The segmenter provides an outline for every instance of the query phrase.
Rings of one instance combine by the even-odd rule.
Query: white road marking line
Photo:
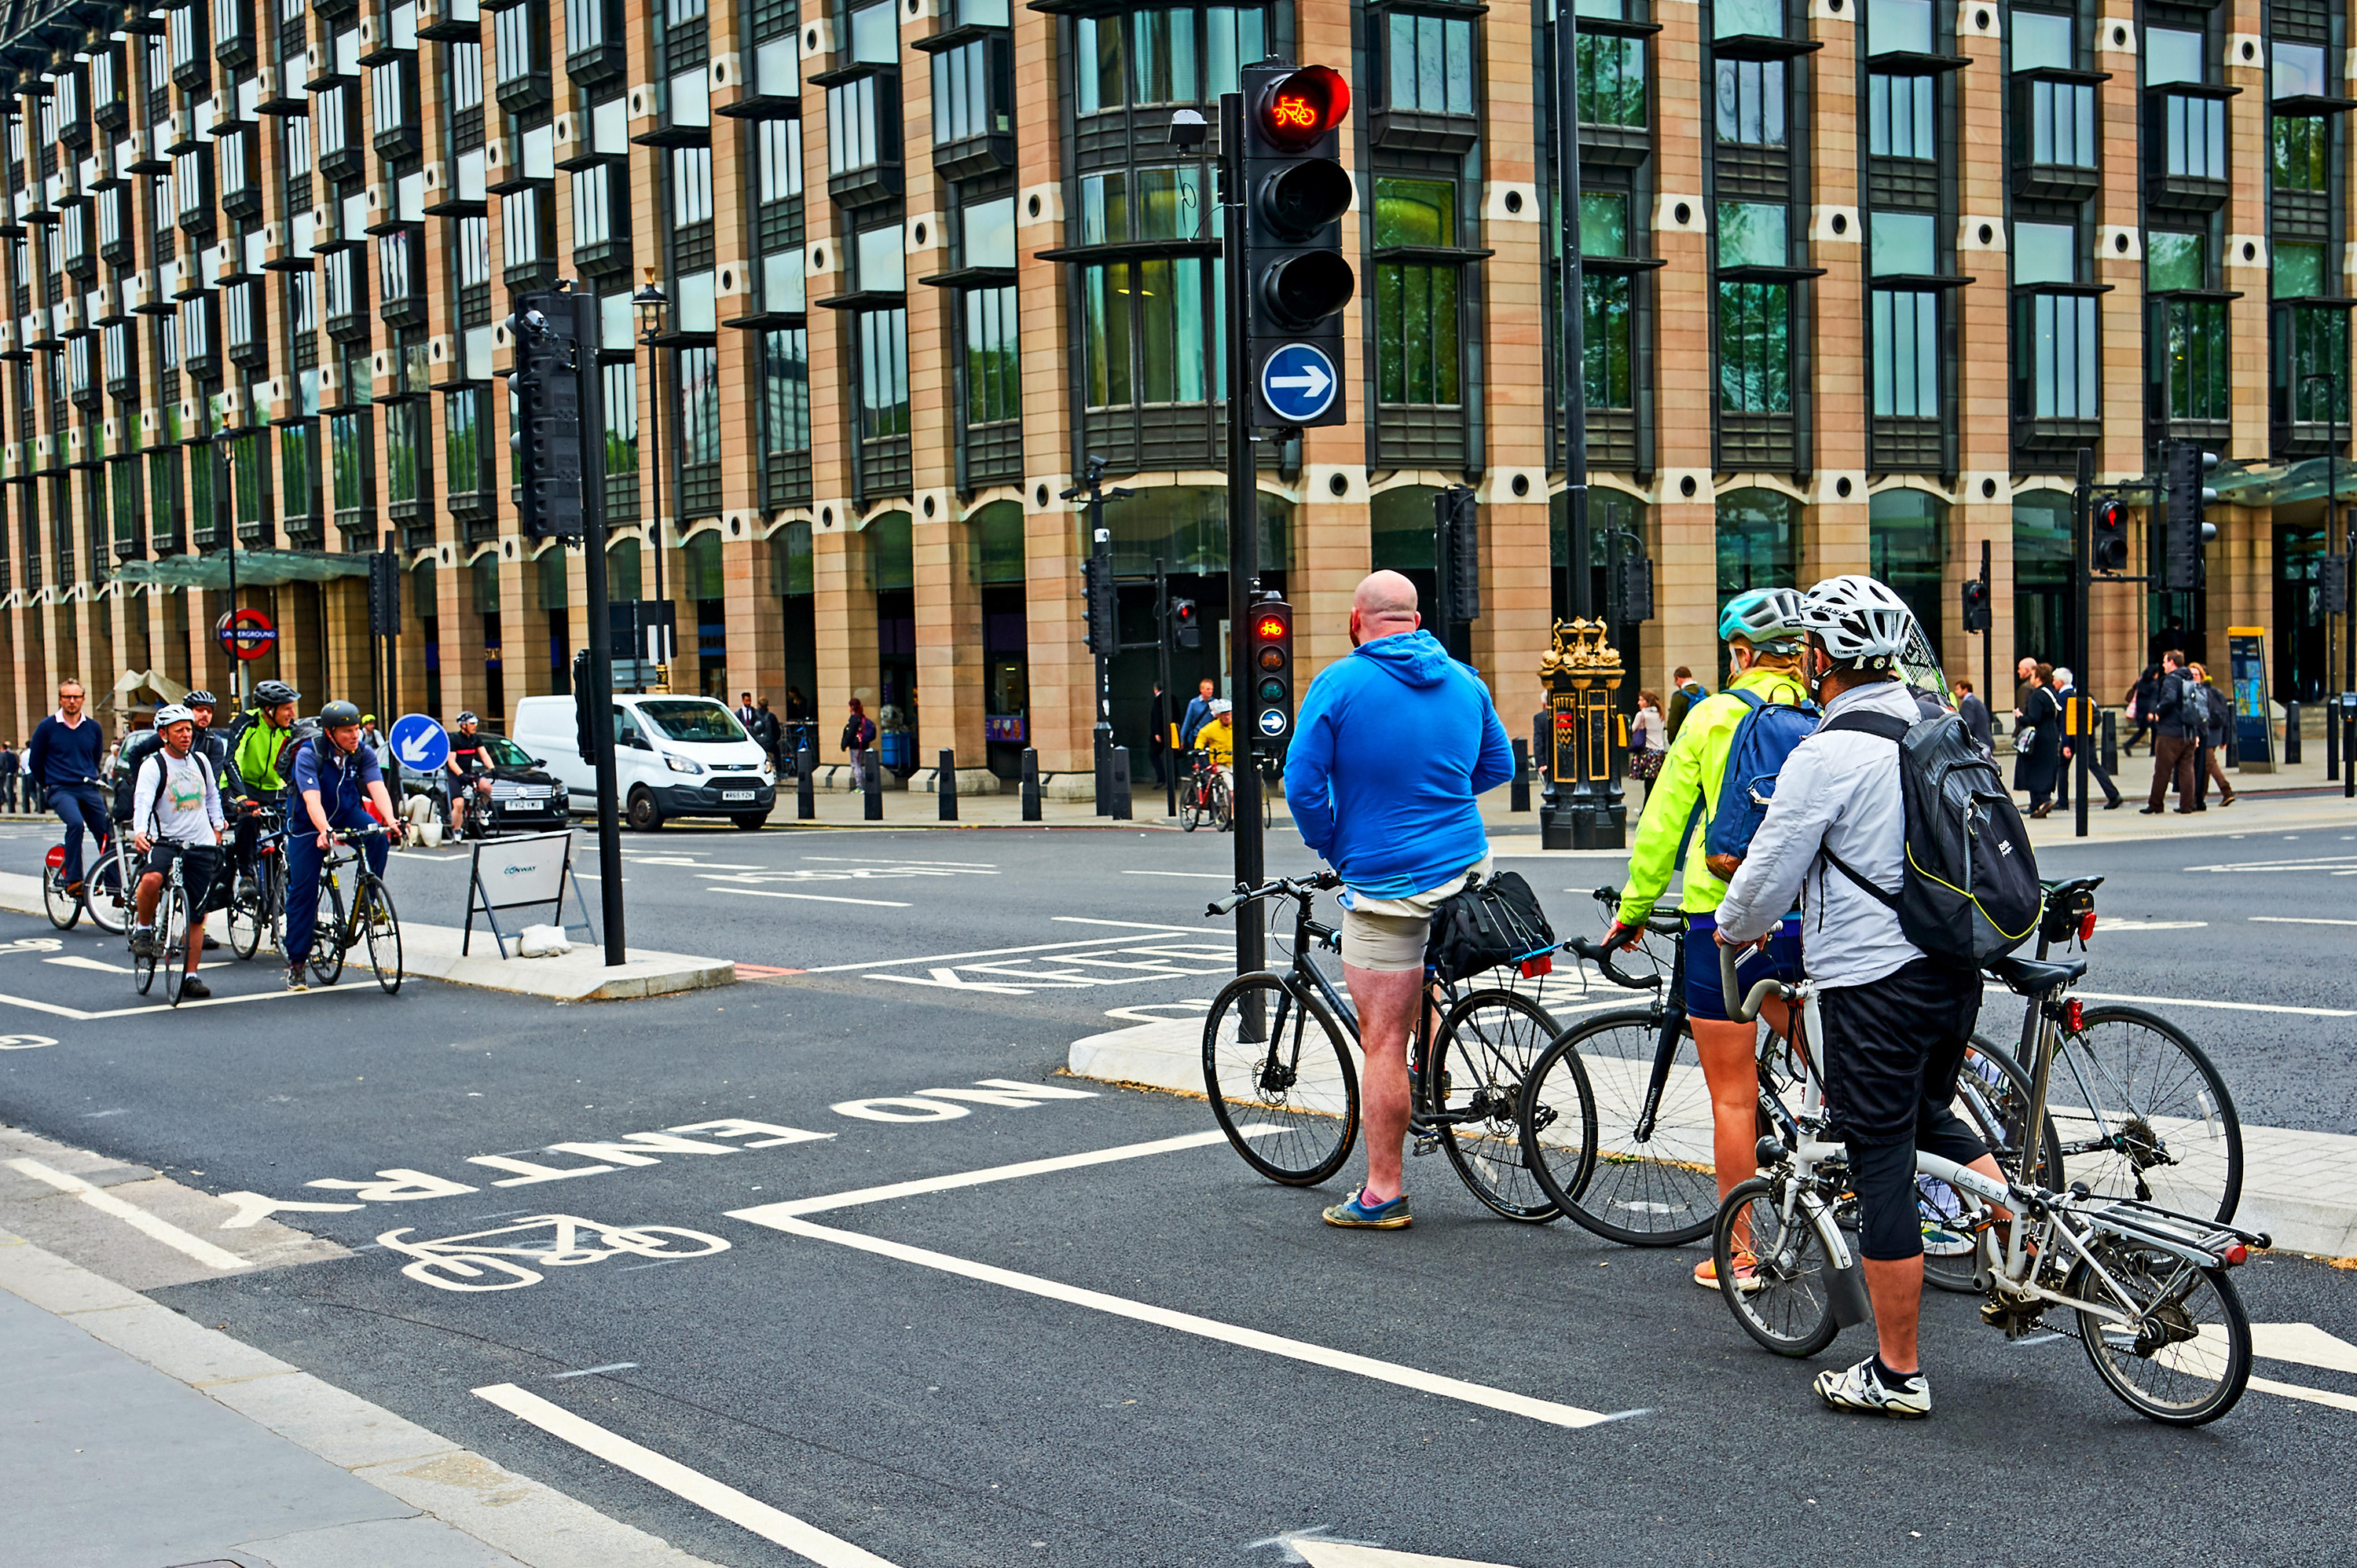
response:
[[[0,1005],[15,1005],[79,1021],[95,1021],[176,1011],[170,1004],[160,1003],[95,1012],[82,1011],[56,1004],[0,993]],[[341,992],[375,989],[372,981],[342,983],[333,986],[314,985],[301,993],[274,990],[247,994],[184,1001],[176,1010],[184,1014],[197,1008],[334,993]]]
[[[2287,1383],[2253,1375],[2246,1383],[2250,1389],[2348,1411],[2357,1412],[2357,1398],[2344,1393]]]
[[[1612,1419],[1604,1413],[1467,1381],[1383,1360],[1155,1305],[874,1237],[818,1226],[799,1219],[783,1217],[760,1222],[788,1233],[830,1242],[1199,1337],[1348,1372],[1394,1385],[1446,1397],[1568,1428],[1587,1427]]]
[[[1286,1542],[1311,1568],[1508,1568],[1490,1561],[1450,1558],[1394,1551],[1350,1541],[1309,1538],[1296,1538]]]
[[[1124,869],[1120,874],[1128,875],[1213,880],[1232,883],[1233,878],[1225,874],[1177,872],[1170,871],[1132,870]]]
[[[2251,1325],[2255,1356],[2357,1375],[2357,1346],[2310,1323]]]
[[[638,1368],[640,1364],[633,1362],[619,1362],[558,1373],[551,1375],[551,1380],[561,1380]]]
[[[2357,1011],[2277,1004],[2264,1004],[2216,1000],[2159,997],[2136,994],[2074,992],[2071,995],[2085,1000],[2136,1004],[2155,1007],[2177,1006],[2325,1017],[2357,1017]],[[1984,990],[2011,994],[2008,987],[1990,983]]]
[[[225,1270],[251,1267],[249,1261],[198,1237],[81,1179],[27,1157],[9,1160],[10,1167],[75,1197],[95,1209],[123,1220],[153,1238],[212,1269]]]
[[[909,859],[882,859],[868,857],[803,855],[802,859],[809,861],[887,866],[917,867],[951,870],[996,871],[998,867],[993,863],[958,863]]]
[[[767,1225],[777,1219],[1044,1174],[1224,1143],[1224,1133],[1214,1129],[1198,1133],[902,1182],[727,1211],[728,1217]],[[1269,1135],[1279,1128],[1248,1128],[1249,1136]]]
[[[127,975],[135,974],[135,971],[128,965],[120,965],[81,955],[61,955],[42,959],[43,962],[74,969]]]
[[[910,908],[908,902],[801,894],[756,888],[731,886],[718,886],[707,890],[714,892],[810,901],[889,908]]]
[[[867,961],[813,968],[801,972],[807,973],[840,972],[854,970],[940,964],[968,959],[1006,956],[1089,946],[1105,945],[1138,940],[1133,937],[1106,937],[1094,939],[1083,939],[991,950],[980,950],[899,960]]]
[[[474,1388],[476,1396],[581,1449],[824,1568],[895,1568],[886,1560],[703,1474],[608,1431],[511,1383]]]
[[[2265,923],[2296,923],[2346,927],[2357,926],[2357,919],[2339,919],[2316,918],[2270,917],[2249,917],[2250,921]]]
[[[1125,928],[1142,930],[1169,932],[1199,936],[1217,933],[1220,928],[1210,928],[1203,925],[1183,926],[1072,917],[1052,917],[1053,922]]]

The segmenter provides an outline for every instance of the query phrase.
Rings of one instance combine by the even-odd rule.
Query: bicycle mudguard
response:
[[[1845,1328],[1871,1320],[1871,1306],[1859,1257],[1841,1242],[1839,1229],[1830,1210],[1824,1210],[1816,1217],[1822,1242],[1825,1245],[1829,1262],[1837,1256],[1847,1260],[1842,1268],[1828,1268],[1826,1275],[1829,1302],[1837,1327]]]

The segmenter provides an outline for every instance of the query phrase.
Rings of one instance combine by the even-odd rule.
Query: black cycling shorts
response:
[[[1900,1261],[1921,1254],[1913,1155],[1921,1148],[1966,1165],[1990,1152],[1985,1143],[1949,1108],[1983,995],[1980,974],[1918,959],[1882,979],[1863,985],[1821,989],[1816,999],[1825,1057],[1825,1097],[1834,1133],[1848,1144],[1860,1209],[1862,1254],[1875,1261]]]
[[[188,845],[167,840],[156,840],[152,844],[142,865],[142,874],[167,875],[175,860],[180,861],[183,886],[193,898],[202,900],[210,889],[219,862],[219,850],[217,845]]]

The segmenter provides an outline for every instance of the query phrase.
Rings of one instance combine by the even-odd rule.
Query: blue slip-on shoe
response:
[[[1343,1228],[1388,1229],[1406,1228],[1413,1223],[1405,1194],[1387,1202],[1369,1204],[1362,1187],[1345,1203],[1325,1208],[1322,1216],[1329,1225]]]

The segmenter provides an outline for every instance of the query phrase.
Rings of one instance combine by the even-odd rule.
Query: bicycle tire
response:
[[[1190,785],[1181,796],[1178,812],[1182,832],[1192,832],[1206,815],[1205,810],[1200,801],[1195,789]]]
[[[1734,1187],[1714,1218],[1713,1258],[1721,1294],[1746,1334],[1764,1348],[1796,1359],[1817,1355],[1834,1340],[1839,1326],[1834,1313],[1825,1250],[1817,1228],[1805,1212],[1797,1212],[1789,1231],[1776,1197],[1776,1181],[1756,1176]],[[1734,1239],[1742,1221],[1748,1221],[1756,1266],[1749,1289],[1737,1277]]]
[[[1218,831],[1225,831],[1231,826],[1232,818],[1232,801],[1225,786],[1215,781],[1209,787],[1207,812]]]
[[[2060,1191],[2064,1185],[2061,1144],[2051,1116],[2045,1118],[2040,1166],[2025,1177],[2020,1168],[2021,1118],[2026,1115],[2031,1087],[2029,1076],[2009,1054],[1986,1036],[1974,1035],[1968,1046],[1953,1106],[1961,1117],[1992,1149],[2008,1177]],[[1973,1277],[1978,1267],[1976,1241],[1943,1228],[1943,1221],[1961,1213],[1963,1205],[1952,1187],[1934,1177],[1917,1176],[1919,1212],[1924,1233],[1924,1280],[1935,1288],[1957,1294],[1976,1294]],[[1975,1072],[1976,1061],[1987,1070]]]
[[[261,880],[264,895],[268,934],[272,950],[283,956],[286,950],[285,926],[286,890],[284,852],[272,854],[264,861]]]
[[[231,896],[225,916],[230,949],[241,960],[252,960],[258,951],[268,924],[263,889],[252,873],[240,871],[233,880]]]
[[[2238,1291],[2224,1268],[2193,1268],[2216,1301],[2215,1311],[2188,1309],[2191,1294],[2175,1304],[2163,1343],[2152,1346],[2143,1332],[2135,1333],[2083,1309],[2076,1313],[2079,1337],[2098,1376],[2117,1397],[2148,1419],[2166,1425],[2192,1426],[2212,1422],[2233,1407],[2248,1385],[2253,1356],[2251,1327]],[[2167,1296],[2157,1289],[2151,1301],[2126,1302],[2081,1260],[2065,1284],[2065,1293],[2082,1301],[2107,1298],[2145,1324],[2164,1320],[2152,1309]],[[2144,1262],[2165,1258],[2172,1278],[2179,1268],[2192,1268],[2168,1253],[2147,1248],[2123,1249],[2114,1245],[2103,1248],[2105,1272],[2136,1293],[2136,1283],[2153,1279]],[[2134,1380],[2133,1367],[2187,1374],[2186,1399],[2169,1399]]]
[[[2071,1176],[2099,1196],[2128,1197],[2222,1222],[2231,1220],[2239,1203],[2244,1159],[2239,1120],[2225,1083],[2206,1054],[2181,1028],[2154,1012],[2132,1005],[2107,1004],[2084,1009],[2080,1031],[2062,1035],[2050,1075],[2048,1110],[2057,1124]]]
[[[157,969],[157,956],[153,950],[143,954],[135,948],[132,953],[132,968],[136,992],[143,996],[150,994]]]
[[[1520,1133],[1525,1085],[1537,1060],[1548,1052],[1561,1030],[1534,999],[1501,987],[1471,992],[1451,1006],[1434,1036],[1420,1088],[1425,1111],[1480,1113],[1479,1121],[1444,1124],[1435,1129],[1448,1157],[1467,1187],[1487,1208],[1509,1219],[1543,1225],[1561,1216],[1561,1207],[1536,1180]],[[1575,1106],[1553,1102],[1559,1125],[1565,1110],[1573,1111],[1582,1142],[1581,1160],[1592,1158],[1596,1122],[1593,1101],[1576,1051],[1562,1055],[1561,1092],[1577,1097]]]
[[[168,1004],[178,1007],[186,986],[188,936],[188,900],[184,889],[169,880],[162,890],[155,924],[155,939],[161,950],[160,965],[164,972],[165,996]]]
[[[1261,971],[1237,977],[1220,992],[1206,1020],[1202,1049],[1206,1090],[1218,1124],[1241,1156],[1261,1175],[1282,1185],[1308,1187],[1326,1181],[1343,1166],[1358,1136],[1361,1099],[1355,1068],[1342,1032],[1321,999],[1276,971]]]
[[[1667,1079],[1646,1140],[1636,1140],[1637,1121],[1661,1047],[1666,1015],[1641,1007],[1600,1014],[1569,1028],[1558,1044],[1579,1058],[1596,1106],[1598,1129],[1586,1176],[1565,1172],[1544,1146],[1532,1152],[1540,1183],[1575,1221],[1599,1237],[1630,1246],[1662,1247],[1689,1244],[1711,1233],[1719,1205],[1715,1162],[1715,1122],[1688,1023],[1681,1017]],[[1534,1094],[1554,1093],[1555,1047],[1552,1047],[1531,1079]],[[1535,1113],[1524,1114],[1525,1128],[1534,1128]]]
[[[83,898],[93,924],[109,935],[124,935],[128,929],[135,912],[132,897],[135,891],[137,874],[132,871],[130,887],[125,886],[125,859],[122,847],[126,842],[119,835],[111,841],[104,854],[89,870]]]
[[[45,912],[53,927],[61,931],[71,930],[78,923],[84,909],[81,899],[68,893],[60,872],[45,868],[43,875],[43,890]]]
[[[355,918],[361,923],[372,972],[386,995],[397,994],[404,978],[402,940],[396,909],[381,878],[364,872],[359,883]]]
[[[317,983],[323,986],[332,986],[339,981],[344,965],[347,950],[345,940],[349,933],[341,887],[331,876],[322,876],[318,904],[315,914],[313,938],[307,963]]]

